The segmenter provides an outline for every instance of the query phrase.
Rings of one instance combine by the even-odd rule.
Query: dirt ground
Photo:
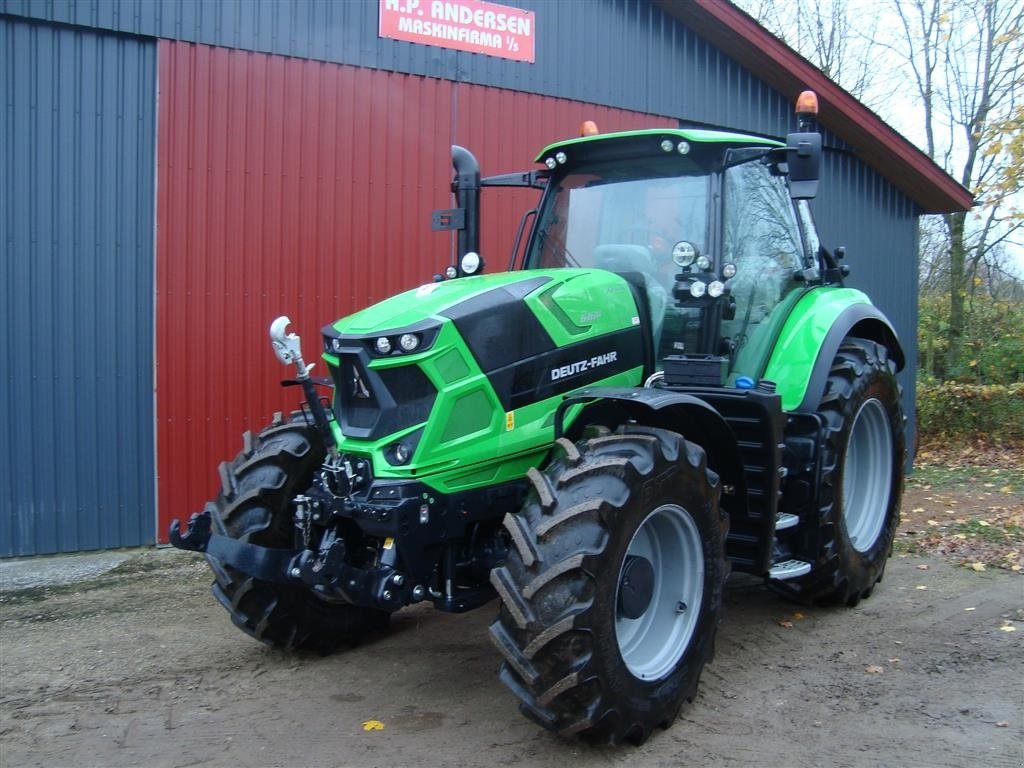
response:
[[[1003,485],[962,487],[958,481],[931,483],[927,475],[908,488],[906,518],[884,581],[871,599],[852,609],[806,609],[781,601],[752,578],[731,579],[715,659],[703,676],[699,695],[669,731],[656,733],[642,748],[594,748],[548,735],[523,718],[496,675],[500,657],[486,636],[494,605],[458,617],[420,606],[397,613],[390,633],[358,648],[329,657],[286,655],[258,644],[237,631],[209,593],[207,567],[194,555],[172,551],[139,552],[102,577],[70,586],[6,591],[0,598],[0,766],[500,766],[632,765],[783,766],[1021,766],[1024,760],[1024,580],[1011,556],[1021,533],[1010,521],[992,535],[994,515],[1024,510],[1024,489]],[[995,501],[970,498],[991,491]]]

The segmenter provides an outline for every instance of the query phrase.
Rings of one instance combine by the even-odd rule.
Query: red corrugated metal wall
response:
[[[552,140],[574,135],[583,119],[595,119],[603,131],[675,124],[665,118],[463,83],[185,43],[160,41],[157,182],[157,443],[159,538],[164,542],[169,521],[199,509],[217,487],[216,465],[239,450],[241,432],[263,426],[274,411],[293,408],[298,394],[276,385],[285,372],[271,353],[266,330],[274,316],[288,313],[312,360],[318,357],[320,326],[399,291],[425,283],[450,260],[450,237],[429,231],[430,211],[451,205],[449,144],[460,143],[475,152],[485,175],[530,168],[536,152]],[[505,267],[521,213],[536,202],[535,192],[489,190],[484,193],[482,252],[493,270]]]

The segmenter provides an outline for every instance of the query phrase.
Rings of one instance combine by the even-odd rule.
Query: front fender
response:
[[[808,293],[798,302],[782,329],[765,370],[764,378],[775,382],[785,411],[814,412],[820,402],[831,365],[844,339],[853,336],[872,340],[886,347],[899,370],[904,366],[905,356],[892,325],[882,312],[875,307],[864,293],[854,289],[825,286]]]

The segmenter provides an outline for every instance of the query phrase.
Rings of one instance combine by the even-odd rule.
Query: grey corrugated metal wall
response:
[[[651,113],[735,126],[770,134],[785,133],[790,127],[791,109],[787,100],[647,0],[603,0],[585,3],[553,0],[504,0],[509,4],[535,12],[536,63],[530,64],[378,37],[378,0],[261,0],[257,2],[214,0],[87,0],[0,0],[0,12],[109,30],[251,50],[483,84]]]
[[[910,199],[850,153],[826,151],[824,155],[820,191],[812,206],[823,244],[827,247],[847,246],[845,263],[850,267],[850,275],[845,282],[848,286],[864,290],[892,322],[900,338],[908,364],[899,377],[903,390],[904,411],[908,419],[908,446],[912,456],[916,443],[916,402],[915,379],[917,360],[918,281],[917,264],[919,208]]]
[[[0,17],[0,185],[0,282],[0,403],[4,409],[0,447],[0,557],[137,545],[154,541],[153,391],[153,267],[155,99],[155,42],[125,36],[25,22]]]

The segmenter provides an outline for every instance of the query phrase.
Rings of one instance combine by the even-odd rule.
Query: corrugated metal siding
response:
[[[288,313],[314,359],[319,355],[319,329],[328,322],[385,297],[423,283],[450,261],[450,237],[429,231],[431,210],[451,206],[449,144],[462,143],[477,153],[484,174],[531,168],[536,151],[553,139],[575,135],[582,119],[595,119],[606,130],[673,124],[670,120],[442,80],[181,43],[159,43],[159,91],[157,329],[159,535],[164,538],[168,521],[198,509],[216,488],[216,464],[235,455],[243,430],[260,428],[276,410],[289,410],[299,401],[295,390],[282,390],[275,384],[286,374],[271,353],[266,332],[272,318]],[[537,193],[486,191],[483,254],[496,268],[506,263],[520,211],[532,205]]]
[[[4,107],[0,130],[0,283],[0,401],[5,409],[0,448],[0,557],[136,545],[153,542],[152,279],[153,174],[155,111],[155,44],[130,38],[4,19],[0,19],[0,102]]]
[[[0,11],[68,23],[178,40],[258,51],[480,84],[744,129],[774,135],[784,135],[792,126],[790,101],[647,0],[595,0],[587,3],[546,0],[504,0],[506,4],[534,11],[536,28],[536,62],[531,64],[378,37],[378,0],[262,0],[256,3],[215,0],[78,0],[0,0]]]
[[[820,191],[812,206],[823,244],[830,249],[842,245],[847,247],[846,263],[851,271],[845,285],[865,291],[895,326],[906,355],[907,366],[899,376],[904,390],[904,408],[908,421],[907,438],[912,441],[916,433],[916,405],[915,378],[917,355],[917,292],[918,209],[907,197],[849,153],[825,152]]]

